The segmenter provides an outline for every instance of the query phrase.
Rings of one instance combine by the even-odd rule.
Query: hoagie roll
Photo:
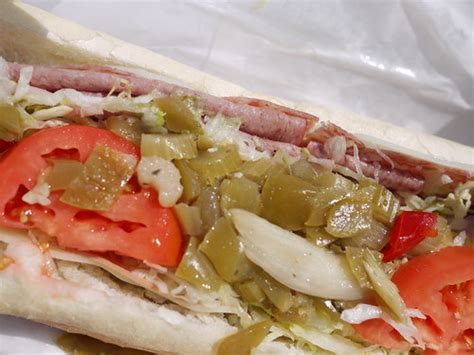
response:
[[[145,50],[79,26],[18,2],[0,3],[0,51],[0,129],[2,182],[0,186],[0,312],[33,320],[123,346],[155,352],[224,354],[242,352],[282,353],[327,351],[337,353],[380,352],[386,349],[422,349],[441,352],[471,350],[469,295],[474,282],[469,220],[473,173],[473,149],[432,136],[422,135],[377,121],[314,105],[293,104],[255,94]],[[448,308],[431,298],[441,292]]]

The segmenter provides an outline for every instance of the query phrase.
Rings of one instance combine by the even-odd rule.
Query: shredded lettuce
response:
[[[8,64],[0,55],[0,102],[8,102],[9,98],[13,95],[15,88],[15,83],[9,79],[9,69]]]
[[[156,268],[147,269],[143,268],[139,268],[131,271],[120,270],[126,277],[125,272],[132,276],[138,285],[143,280],[152,283],[155,287],[144,287],[171,301],[188,309],[199,312],[216,313],[224,313],[237,314],[242,317],[245,312],[240,303],[238,296],[228,284],[224,284],[217,292],[208,292],[199,290],[183,280],[175,276],[173,270],[156,270]]]
[[[342,136],[336,136],[329,138],[324,144],[324,150],[332,160],[337,163],[340,161],[342,161],[345,155],[347,147],[346,139]]]
[[[352,308],[344,310],[341,315],[341,319],[351,324],[359,324],[367,320],[378,318],[382,318],[382,316],[386,315],[380,307],[372,305],[366,304],[361,303]],[[423,313],[417,309],[407,308],[406,311],[406,315],[411,318],[415,318],[426,319]]]
[[[175,276],[171,270],[167,270],[165,273],[156,270],[136,269],[131,272],[133,275],[151,282],[158,288],[160,295],[189,309],[199,311],[214,313],[224,313],[241,314],[245,312],[240,303],[238,296],[228,284],[223,284],[221,288],[214,292],[203,291],[196,288],[185,281]]]
[[[150,103],[152,99],[148,98],[151,100],[147,102],[139,101],[135,100],[137,99],[127,97],[126,95],[121,94],[118,96],[109,96],[101,99],[101,108],[106,111],[114,113],[119,112],[134,112],[141,111],[142,107]]]
[[[466,226],[464,219],[470,211],[472,200],[472,194],[474,190],[474,181],[471,180],[459,185],[450,193],[444,198],[433,196],[426,197],[424,199],[416,195],[403,192],[399,193],[403,196],[407,205],[401,209],[410,210],[418,210],[428,212],[437,212],[443,215],[452,216],[453,218],[451,225],[452,229],[460,230],[464,229]]]
[[[45,121],[39,121],[35,122],[34,126],[33,126],[30,128],[40,129],[56,127],[67,125],[64,121],[52,119]]]
[[[309,155],[307,159],[309,163],[314,163],[319,165],[323,168],[328,171],[332,171],[334,170],[336,166],[333,160],[331,159],[329,159],[317,158],[312,155]],[[348,171],[352,173],[352,171],[346,168],[344,168]]]
[[[235,144],[238,148],[239,153],[242,159],[253,161],[263,158],[268,158],[270,157],[269,153],[260,151],[258,150],[259,144],[259,138],[242,133],[239,129],[240,125],[240,120],[237,118],[225,118],[222,116],[218,115],[214,118],[207,118],[207,121],[204,126],[204,132],[216,145],[224,145]]]
[[[290,326],[290,331],[297,337],[301,338],[307,342],[316,346],[322,349],[333,352],[337,354],[349,354],[360,353],[363,351],[361,345],[339,335],[335,334],[327,334],[320,331],[314,328],[307,327],[305,328],[295,324]]]
[[[284,328],[279,326],[273,325],[270,329],[270,330],[267,336],[264,340],[263,342],[271,342],[275,340],[280,337],[285,337],[292,340],[296,340],[293,334],[288,330]]]
[[[35,105],[43,105],[49,107],[53,107],[59,105],[63,105],[71,107],[77,107],[81,116],[89,116],[102,114],[103,112],[101,105],[103,99],[100,95],[96,95],[83,93],[74,89],[60,89],[53,93],[47,91],[36,87],[29,87],[28,93],[22,99],[21,104],[25,107],[29,107]]]
[[[358,148],[356,144],[354,144],[353,149],[353,161],[356,169],[356,173],[360,176],[363,176],[361,165],[361,161],[359,157],[359,152]]]
[[[334,171],[342,175],[353,179],[356,181],[360,181],[364,176],[357,173],[346,167],[338,165],[336,165],[334,169]]]
[[[143,112],[142,118],[143,126],[147,132],[152,133],[162,133],[166,130],[163,127],[165,120],[165,113],[159,109],[156,105],[150,105],[150,109]]]
[[[445,200],[446,207],[451,209],[455,218],[451,224],[454,229],[461,229],[465,228],[464,218],[468,213],[472,203],[472,192],[474,189],[474,181],[468,181],[467,183],[461,184],[455,188],[454,192],[449,194]]]
[[[389,163],[391,167],[391,169],[394,169],[395,167],[395,165],[392,159],[387,155],[376,145],[374,145],[374,147],[376,151],[382,159]]]
[[[63,117],[72,111],[73,111],[73,108],[68,106],[62,105],[58,106],[57,106],[45,109],[38,110],[31,114],[32,117],[39,121],[43,121],[55,118]]]
[[[33,73],[33,67],[31,66],[25,66],[20,70],[20,74],[19,77],[13,98],[14,101],[18,101],[22,99],[27,93],[29,88],[29,83],[32,77]]]
[[[425,345],[420,333],[413,323],[411,318],[427,319],[423,313],[416,309],[406,309],[405,315],[409,322],[405,323],[397,321],[392,318],[379,307],[377,306],[366,304],[358,304],[353,308],[344,310],[341,315],[341,319],[350,324],[359,324],[367,320],[379,318],[382,319],[392,326],[401,336],[411,344],[420,347],[424,349]]]

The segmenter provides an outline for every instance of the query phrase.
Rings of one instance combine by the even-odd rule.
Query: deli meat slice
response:
[[[144,78],[125,71],[103,66],[87,65],[57,66],[35,66],[30,85],[53,92],[60,89],[69,88],[84,92],[106,95],[113,89],[115,94],[126,90],[135,96],[147,94],[154,91],[159,95],[183,94],[195,97],[205,115],[221,114],[226,117],[239,117],[241,121],[240,129],[246,133],[260,138],[261,149],[272,153],[281,148],[293,156],[299,156],[301,147],[305,147],[318,159],[327,160],[332,158],[324,148],[325,142],[334,137],[343,137],[347,146],[344,156],[337,164],[362,173],[366,176],[375,178],[391,189],[410,191],[417,193],[421,192],[425,186],[425,182],[434,174],[447,175],[453,184],[465,182],[473,177],[472,173],[408,156],[397,152],[368,148],[356,136],[329,122],[322,122],[315,116],[263,100],[241,97],[217,97],[159,80]],[[17,81],[24,65],[9,62],[10,78]]]
[[[213,97],[209,95],[205,95],[206,97],[201,97],[201,104],[207,114],[221,114],[228,117],[239,117],[241,121],[240,129],[244,132],[264,138],[293,144],[299,146],[303,144],[305,135],[308,129],[310,123],[306,120],[296,116],[292,116],[280,111],[270,108],[255,107],[250,105],[234,103],[223,98]]]
[[[383,167],[377,161],[367,162],[361,160],[357,162],[353,155],[345,154],[343,158],[337,162],[340,165],[346,167],[355,172],[360,169],[363,175],[369,177],[376,179],[385,186],[390,189],[408,191],[418,193],[422,191],[424,183],[424,179],[421,175],[412,173],[394,168]],[[330,158],[321,143],[315,142],[314,141],[309,143],[307,147],[311,154],[318,158],[326,159]]]
[[[290,157],[299,158],[301,157],[301,148],[293,144],[277,141],[267,139],[254,136],[244,132],[241,134],[248,139],[252,139],[256,143],[257,149],[261,151],[270,153],[270,155],[274,155],[278,150],[282,150],[287,153]]]
[[[377,179],[385,186],[394,190],[409,191],[415,193],[421,193],[425,187],[425,183],[428,179],[432,179],[435,175],[439,177],[443,175],[448,176],[453,186],[467,181],[473,178],[473,174],[459,169],[444,166],[428,161],[415,158],[396,152],[382,150],[379,152],[374,149],[363,147],[358,148],[358,160],[355,156],[354,148],[350,147],[346,151],[344,158],[338,161],[337,164],[346,167],[355,172],[360,169],[363,175],[369,177]],[[318,158],[326,159],[331,158],[325,150],[322,143],[311,141],[307,147],[311,154]]]
[[[241,131],[264,138],[298,145],[302,145],[306,133],[312,124],[317,121],[316,117],[308,115],[301,117],[290,110],[286,112],[272,107],[259,107],[241,103],[235,103],[228,99],[217,97],[158,80],[142,78],[132,74],[110,68],[97,66],[77,66],[57,67],[35,66],[30,84],[37,87],[53,92],[64,88],[71,88],[79,91],[108,94],[114,86],[116,93],[129,89],[132,95],[143,95],[155,91],[163,95],[169,95],[175,93],[190,95],[198,98],[199,103],[203,109],[205,114],[220,114],[230,117],[241,117]],[[10,67],[10,77],[14,80],[18,80],[22,65],[12,63]]]
[[[314,125],[319,119],[313,115],[292,109],[264,100],[252,98],[242,97],[226,97],[227,100],[238,104],[243,104],[248,105],[253,107],[264,108],[279,112],[294,117],[298,117],[307,121],[310,126]],[[307,130],[310,131],[311,127]]]

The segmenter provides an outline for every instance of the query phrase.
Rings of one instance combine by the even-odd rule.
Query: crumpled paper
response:
[[[26,2],[86,26],[142,46],[255,91],[297,101],[313,101],[388,121],[414,130],[433,134],[473,146],[474,128],[474,37],[473,23],[474,3],[470,1],[421,1],[395,0],[379,1],[249,0],[227,1],[220,0],[190,1],[159,0],[155,1],[121,1],[27,0]],[[0,335],[9,325],[0,318]],[[0,352],[5,354],[5,340],[0,336]]]

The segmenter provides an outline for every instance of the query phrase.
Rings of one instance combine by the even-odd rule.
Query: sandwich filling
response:
[[[161,81],[143,78],[116,69],[90,66],[34,67],[8,63],[0,59],[0,227],[0,240],[7,245],[0,255],[0,273],[17,261],[7,248],[19,241],[31,243],[46,255],[43,276],[57,278],[57,264],[72,263],[100,269],[127,284],[143,289],[155,303],[177,305],[191,312],[217,314],[239,331],[215,345],[221,355],[275,341],[300,350],[346,353],[395,349],[407,351],[418,348],[441,352],[473,350],[474,338],[473,304],[474,276],[474,242],[470,226],[471,200],[474,183],[472,173],[372,147],[331,123],[322,122],[316,117],[267,102],[244,98],[220,98]]]

